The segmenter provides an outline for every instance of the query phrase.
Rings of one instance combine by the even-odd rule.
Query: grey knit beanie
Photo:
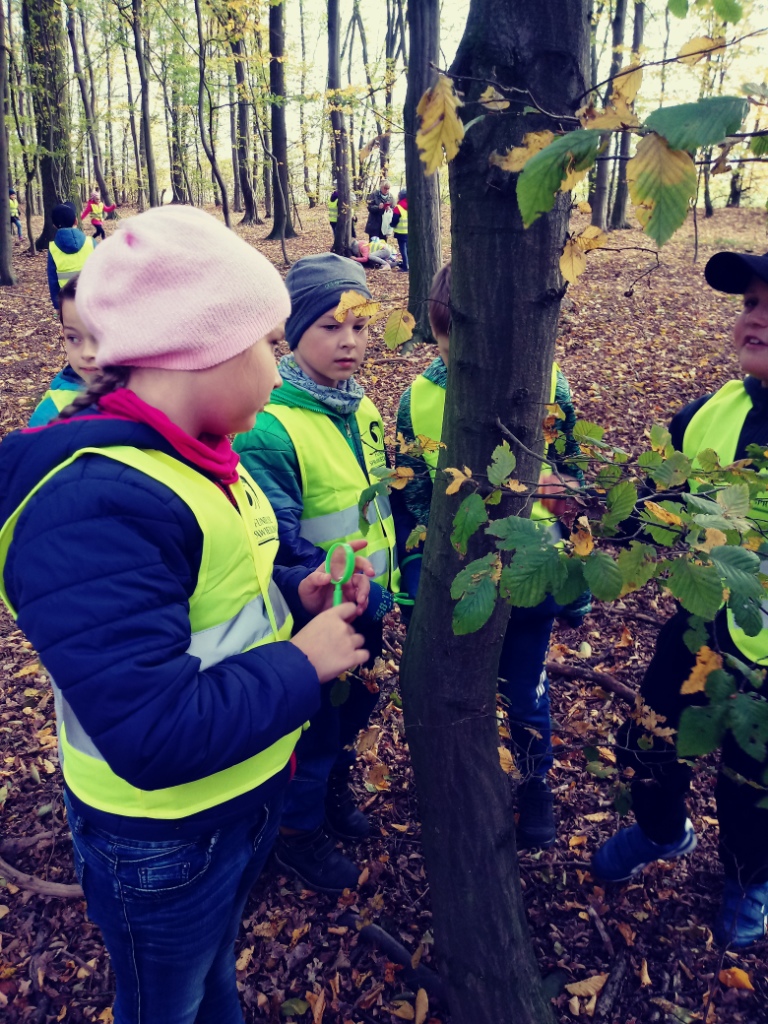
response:
[[[337,306],[342,294],[347,291],[356,291],[368,298],[372,297],[368,287],[364,270],[360,264],[333,253],[322,253],[303,257],[288,272],[285,281],[291,300],[291,313],[285,325],[286,339],[291,350],[295,349],[305,331],[321,316]]]

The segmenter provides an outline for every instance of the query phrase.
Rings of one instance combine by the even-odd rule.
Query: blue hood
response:
[[[85,243],[86,237],[82,230],[77,227],[59,228],[54,238],[55,244],[64,252],[68,254],[78,253]]]

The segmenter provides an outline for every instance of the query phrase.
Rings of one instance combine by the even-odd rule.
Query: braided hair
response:
[[[126,385],[131,371],[131,367],[121,366],[104,368],[90,385],[85,392],[78,394],[70,404],[60,411],[58,419],[69,419],[79,411],[98,403],[100,398]]]

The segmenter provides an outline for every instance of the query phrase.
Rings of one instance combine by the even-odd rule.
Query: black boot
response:
[[[518,804],[519,816],[516,833],[518,848],[529,848],[534,847],[545,848],[553,845],[556,839],[556,832],[553,808],[554,799],[545,779],[534,777],[521,784],[518,790]]]
[[[312,890],[333,894],[339,894],[346,888],[355,888],[361,871],[355,864],[336,849],[334,841],[328,836],[323,827],[319,826],[315,831],[299,833],[294,835],[279,835],[274,850],[275,859],[282,867],[295,874]]]
[[[325,805],[326,823],[330,832],[342,839],[353,841],[362,840],[370,834],[371,828],[368,819],[355,805],[349,786],[349,772],[333,772],[328,780]]]

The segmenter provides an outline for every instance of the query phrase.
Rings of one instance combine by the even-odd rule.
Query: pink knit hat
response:
[[[290,299],[278,271],[264,256],[207,213],[189,206],[171,206],[153,209],[122,222],[115,233],[99,245],[79,275],[75,306],[88,330],[98,342],[97,363],[102,367],[123,365],[188,370],[205,369],[219,364],[242,352],[279,325],[290,313]]]

